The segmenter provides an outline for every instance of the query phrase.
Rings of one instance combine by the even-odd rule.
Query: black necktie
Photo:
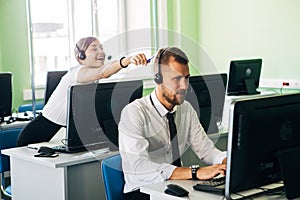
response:
[[[178,143],[178,137],[176,137],[177,133],[176,126],[174,120],[174,113],[169,113],[168,112],[167,117],[169,124],[170,134],[170,138],[172,146],[172,150],[173,160],[174,160],[172,164],[179,167],[181,166],[180,156],[179,152]]]

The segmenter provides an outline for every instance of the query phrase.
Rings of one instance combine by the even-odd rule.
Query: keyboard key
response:
[[[205,181],[200,181],[192,187],[196,190],[201,191],[215,192],[214,193],[224,194],[225,186],[225,177],[226,176],[212,179]]]

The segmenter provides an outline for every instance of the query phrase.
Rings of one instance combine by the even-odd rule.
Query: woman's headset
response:
[[[76,43],[76,48],[77,48],[79,52],[78,57],[80,60],[84,60],[86,57],[85,51],[81,50]]]

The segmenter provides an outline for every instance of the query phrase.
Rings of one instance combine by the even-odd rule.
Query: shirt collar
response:
[[[167,115],[168,112],[169,114],[169,112],[161,103],[158,99],[156,93],[156,89],[150,94],[154,105],[153,105],[159,114],[163,117]],[[172,113],[176,112],[177,108],[177,105],[176,105],[171,112]]]

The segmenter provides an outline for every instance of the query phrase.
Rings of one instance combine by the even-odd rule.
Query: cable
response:
[[[245,199],[252,200],[254,199],[252,198],[238,193],[232,193],[232,194],[240,196],[245,200]]]
[[[61,139],[61,143],[64,145],[67,145],[68,139]]]
[[[284,195],[285,193],[284,187],[281,187],[277,188],[270,189],[262,188],[257,188],[263,190],[265,194],[270,196],[277,195]]]
[[[289,82],[283,82],[281,87],[280,90],[280,95],[282,95],[282,93],[283,87],[288,86],[289,86]]]

